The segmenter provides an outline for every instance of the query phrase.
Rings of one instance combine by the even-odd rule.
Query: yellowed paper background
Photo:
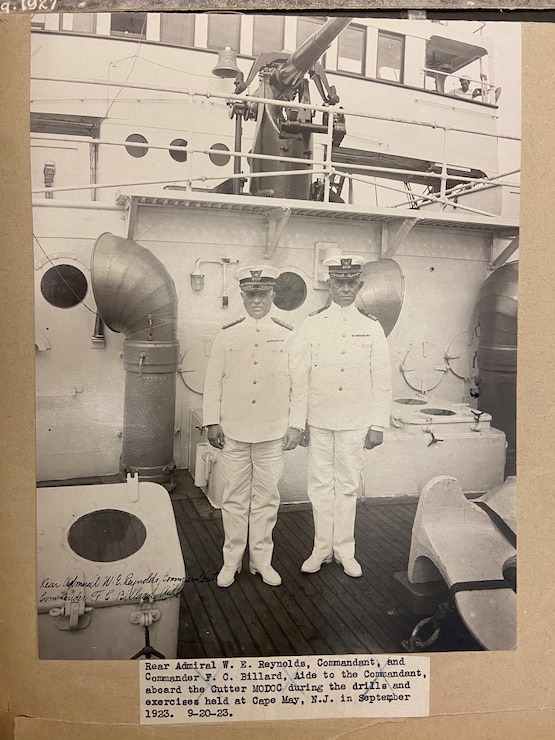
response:
[[[518,412],[519,462],[519,533],[518,650],[513,653],[432,654],[430,718],[398,720],[338,720],[221,725],[138,726],[138,664],[131,662],[38,661],[36,652],[34,413],[33,256],[29,171],[29,17],[0,17],[0,299],[0,398],[1,440],[0,457],[0,738],[77,740],[141,738],[298,738],[367,737],[375,731],[382,738],[548,738],[555,727],[554,577],[553,570],[555,531],[555,397],[553,380],[555,363],[555,25],[532,23],[523,26],[523,160],[520,257]]]

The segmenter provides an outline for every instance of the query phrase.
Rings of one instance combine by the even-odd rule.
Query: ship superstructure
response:
[[[300,70],[297,52],[329,26],[325,18],[229,14],[102,13],[34,16],[31,118],[36,260],[37,474],[40,481],[111,475],[133,467],[145,478],[170,481],[174,469],[188,469],[200,481],[217,466],[199,456],[203,376],[212,340],[219,328],[239,315],[240,301],[230,276],[235,267],[268,259],[281,270],[276,313],[293,326],[326,301],[324,258],[345,249],[368,258],[361,302],[386,326],[394,368],[394,404],[390,434],[365,473],[365,496],[415,494],[434,473],[457,473],[466,492],[484,491],[504,479],[506,435],[514,463],[514,415],[497,431],[494,405],[488,407],[488,386],[509,375],[509,407],[515,381],[516,333],[508,331],[512,360],[500,370],[494,362],[480,388],[478,299],[488,275],[515,257],[518,246],[518,166],[501,167],[498,160],[499,141],[518,147],[518,139],[497,129],[503,93],[495,78],[493,46],[473,25],[349,18],[332,27],[324,57],[309,49],[307,66],[276,92],[275,75],[288,64]],[[141,407],[141,392],[133,391],[138,408],[129,409],[129,383],[160,384],[160,362],[176,381],[174,413],[165,412],[163,435]],[[293,452],[281,486],[284,500],[304,501],[304,449]],[[168,285],[175,285],[168,336],[157,337],[161,308],[146,294],[138,301],[138,287]],[[133,455],[144,445],[127,435],[152,426],[166,440],[161,459],[140,464]],[[493,281],[512,288],[486,309],[516,326],[515,269],[508,280]],[[129,355],[129,315],[113,319],[118,304],[129,307],[145,345]],[[148,349],[169,339],[176,347],[154,360]],[[462,77],[469,77],[469,95],[455,95]],[[117,284],[106,263],[118,262]],[[496,347],[495,322],[489,346]],[[125,448],[134,460],[126,464]]]

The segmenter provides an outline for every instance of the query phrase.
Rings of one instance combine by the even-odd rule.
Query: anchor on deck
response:
[[[422,490],[413,527],[407,572],[394,574],[403,602],[417,615],[428,615],[417,624],[408,640],[403,641],[403,647],[410,652],[424,650],[437,640],[443,623],[455,609],[473,637],[485,650],[511,650],[516,648],[516,477],[511,477],[479,498],[470,500],[465,497],[457,480],[448,476],[439,476],[430,480]]]

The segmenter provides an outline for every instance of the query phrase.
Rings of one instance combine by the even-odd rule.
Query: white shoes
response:
[[[336,562],[342,566],[345,573],[347,575],[354,578],[362,576],[362,569],[359,563],[355,558],[351,558],[344,561],[341,561],[336,558]]]
[[[301,567],[301,572],[311,574],[318,572],[321,568],[322,564],[326,564],[331,562],[332,558],[330,555],[328,558],[321,558],[316,555],[312,554],[308,559],[304,561]]]
[[[226,588],[233,584],[235,577],[235,575],[241,572],[242,566],[240,563],[237,567],[224,565],[220,571],[217,577],[217,584],[219,587]]]
[[[271,586],[279,586],[282,582],[281,576],[279,574],[272,566],[266,566],[258,568],[250,564],[250,572],[253,576],[258,573],[260,574],[264,583]]]

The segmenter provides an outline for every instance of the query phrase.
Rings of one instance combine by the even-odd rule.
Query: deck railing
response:
[[[490,177],[480,178],[456,174],[457,188],[448,189],[447,182],[455,177],[450,173],[447,159],[449,138],[454,133],[490,138],[496,143],[501,140],[519,142],[521,137],[510,134],[482,131],[462,126],[453,126],[432,121],[416,120],[346,109],[338,105],[330,106],[287,101],[286,108],[325,113],[325,145],[322,156],[315,155],[310,158],[287,158],[287,163],[303,165],[298,170],[243,172],[237,164],[249,159],[283,162],[281,157],[234,150],[225,151],[225,155],[235,160],[234,174],[197,175],[193,168],[194,156],[187,156],[188,171],[183,178],[137,180],[48,187],[33,189],[33,195],[39,195],[84,190],[95,191],[112,188],[154,185],[180,185],[190,191],[200,184],[230,180],[249,180],[251,176],[257,178],[292,177],[309,174],[323,177],[323,202],[329,202],[334,177],[343,177],[348,180],[350,197],[352,197],[353,183],[360,182],[386,191],[402,193],[406,201],[406,190],[382,182],[392,175],[407,175],[407,180],[417,177],[440,183],[430,192],[410,195],[411,205],[427,202],[439,203],[445,206],[452,205],[454,197],[473,189],[502,184],[518,189],[519,183],[505,181],[508,176],[519,174],[517,169]],[[349,172],[349,164],[335,162],[333,147],[334,120],[337,115],[344,116],[347,121],[351,117],[418,127],[426,127],[443,133],[442,157],[439,171],[404,169],[360,164],[352,165],[353,172]],[[52,83],[69,83],[73,85],[89,85],[132,90],[140,90],[187,97],[191,106],[189,120],[193,121],[192,108],[197,100],[218,99],[230,105],[235,101],[284,107],[284,102],[271,100],[251,95],[237,95],[207,91],[188,90],[154,85],[86,79],[64,79],[34,75],[31,80]],[[131,143],[107,138],[88,138],[77,136],[32,133],[32,139],[88,143],[91,147],[104,146],[129,147]],[[185,152],[189,155],[223,154],[221,150],[208,147],[159,145],[141,142],[135,145],[145,149],[164,150],[171,152]],[[458,203],[456,209],[482,215],[495,215]],[[189,139],[194,138],[194,132],[189,130]],[[409,205],[403,201],[394,206]]]

